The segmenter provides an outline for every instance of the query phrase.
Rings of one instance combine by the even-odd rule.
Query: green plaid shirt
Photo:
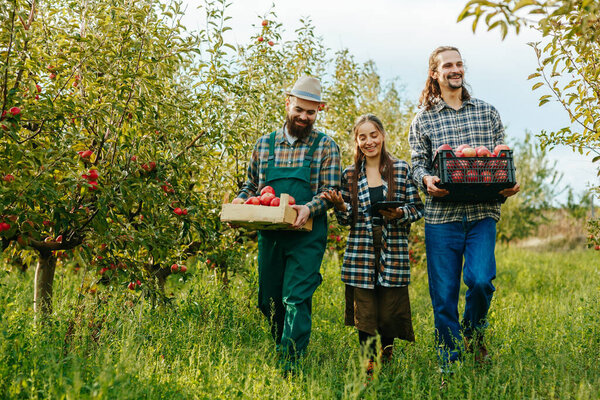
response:
[[[418,187],[426,194],[425,211],[425,222],[433,224],[462,221],[465,217],[468,222],[479,220],[488,217],[492,217],[497,221],[500,217],[501,202],[478,203],[474,204],[451,202],[435,202],[427,192],[423,183],[423,177],[427,175],[435,175],[432,169],[432,164],[436,149],[443,144],[448,144],[454,148],[462,144],[468,144],[474,147],[485,146],[492,150],[497,145],[503,143],[504,135],[504,129],[498,111],[491,105],[475,98],[463,102],[463,105],[456,111],[441,100],[430,110],[420,110],[411,124],[409,134],[409,142],[411,149],[411,161],[413,168],[413,178]]]
[[[320,193],[330,189],[338,189],[340,185],[341,173],[341,164],[339,148],[332,138],[326,135],[321,140],[313,156],[310,181],[314,196],[312,200],[306,204],[310,210],[312,216],[324,215],[331,205],[319,197]],[[238,196],[245,199],[258,193],[265,185],[269,151],[269,133],[258,139],[253,151],[247,174],[247,179]],[[318,132],[313,130],[310,135],[303,139],[299,139],[291,145],[285,137],[283,127],[277,131],[275,138],[275,152],[274,167],[302,167],[305,155],[318,136]]]

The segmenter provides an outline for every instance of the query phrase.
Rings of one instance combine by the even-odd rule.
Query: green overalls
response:
[[[327,224],[327,216],[313,216],[313,227],[311,232],[295,231],[260,231],[258,239],[259,287],[258,297],[260,310],[271,322],[272,333],[277,345],[277,349],[284,358],[294,363],[298,356],[304,352],[308,344],[311,330],[311,314],[312,296],[322,280],[320,268],[326,246]],[[310,181],[312,157],[323,135],[321,132],[306,155],[302,167],[274,167],[274,160],[275,131],[270,137],[268,166],[266,172],[266,184],[272,186],[277,194],[287,193],[293,196],[298,204],[305,204],[310,201],[316,193],[312,192]]]

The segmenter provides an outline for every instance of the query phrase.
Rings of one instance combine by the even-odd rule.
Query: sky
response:
[[[569,118],[563,107],[554,101],[538,108],[539,96],[550,93],[544,88],[531,92],[532,81],[527,80],[528,75],[535,71],[537,60],[532,48],[526,43],[541,40],[534,30],[522,30],[518,36],[511,32],[502,42],[499,31],[488,32],[482,23],[473,34],[471,19],[457,23],[457,18],[467,1],[459,0],[233,0],[225,13],[232,18],[227,23],[233,28],[229,33],[228,41],[235,45],[247,45],[250,37],[259,30],[262,17],[273,10],[285,29],[283,40],[293,40],[294,30],[301,26],[299,18],[310,17],[315,27],[315,32],[332,53],[347,48],[358,62],[373,60],[381,77],[385,80],[396,79],[404,88],[405,97],[416,102],[425,82],[429,54],[439,45],[451,45],[459,48],[466,66],[465,78],[471,88],[472,95],[494,105],[499,111],[506,130],[506,138],[523,138],[526,131],[536,134],[543,130],[552,131],[569,125]],[[579,194],[591,185],[600,185],[600,179],[591,160],[593,155],[583,156],[565,147],[553,149],[549,154],[549,160],[557,162],[557,169],[563,173],[562,185],[568,184]],[[203,28],[202,11],[196,10],[196,6],[203,3],[197,0],[188,0],[188,9],[185,24],[192,28]],[[565,194],[556,199],[564,203]]]

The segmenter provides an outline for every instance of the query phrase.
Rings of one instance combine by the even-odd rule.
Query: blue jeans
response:
[[[461,356],[462,336],[471,337],[476,333],[481,334],[487,326],[487,315],[495,288],[492,282],[496,275],[496,265],[494,252],[496,239],[496,221],[492,218],[485,218],[481,220],[470,222],[463,221],[440,224],[425,224],[425,236],[429,289],[433,308],[439,359],[443,372],[450,362],[456,360]],[[464,270],[464,281],[467,287],[465,308],[462,323],[459,323],[458,306],[461,274]]]

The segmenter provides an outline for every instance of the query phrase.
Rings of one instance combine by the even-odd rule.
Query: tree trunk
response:
[[[56,265],[56,257],[53,256],[51,252],[40,252],[39,258],[35,273],[34,290],[34,311],[36,318],[39,316],[44,317],[52,313],[52,301],[53,283]]]

